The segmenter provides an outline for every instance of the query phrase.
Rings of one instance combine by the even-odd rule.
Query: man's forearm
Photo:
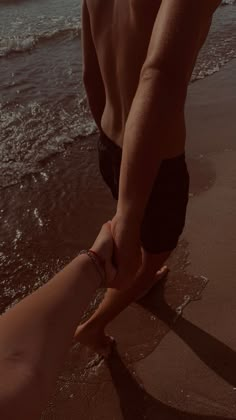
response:
[[[139,225],[142,220],[147,202],[149,197],[162,160],[165,158],[175,157],[183,152],[185,139],[184,106],[186,94],[186,89],[178,87],[174,84],[171,87],[169,82],[160,71],[152,70],[144,75],[138,89],[127,121],[124,138],[120,180],[119,198],[118,202],[117,213],[131,220]]]

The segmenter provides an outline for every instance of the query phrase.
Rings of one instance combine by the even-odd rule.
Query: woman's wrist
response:
[[[86,278],[86,281],[90,281],[93,285],[94,289],[99,289],[101,280],[100,277],[94,268],[89,257],[86,254],[82,255],[79,254],[76,258],[78,274],[78,278]]]
[[[98,281],[98,288],[101,288],[106,287],[106,278],[105,267],[105,263],[102,259],[93,249],[88,249],[90,250],[84,250],[80,251],[78,258],[80,258],[80,261],[84,264],[91,269],[92,269],[95,276]]]

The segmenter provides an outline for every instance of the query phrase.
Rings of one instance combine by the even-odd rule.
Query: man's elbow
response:
[[[163,107],[165,103],[171,108],[177,108],[182,111],[184,107],[186,99],[188,86],[188,79],[183,75],[177,74],[161,66],[156,66],[148,65],[143,67],[140,76],[140,84],[150,83],[154,92],[159,92],[162,97],[163,103]]]

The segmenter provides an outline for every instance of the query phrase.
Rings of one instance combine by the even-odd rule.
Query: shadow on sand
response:
[[[164,282],[150,294],[138,303],[168,324],[173,331],[183,340],[208,367],[232,386],[236,388],[236,354],[231,348],[182,317],[180,317],[176,323],[172,322],[176,314],[166,303],[163,296]],[[175,420],[179,419],[198,420],[227,420],[226,418],[212,415],[200,415],[184,412],[169,406],[157,400],[146,392],[135,379],[135,378],[123,362],[115,348],[113,355],[107,363],[120,400],[120,404],[124,420],[142,420],[146,418],[148,420]]]

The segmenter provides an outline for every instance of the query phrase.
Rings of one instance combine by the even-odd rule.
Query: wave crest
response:
[[[70,40],[81,36],[81,26],[76,26],[74,27],[69,27],[61,29],[56,29],[52,31],[46,31],[39,34],[35,35],[28,34],[23,37],[18,36],[14,36],[7,38],[0,39],[0,57],[5,57],[15,53],[21,53],[29,51],[33,49],[39,44],[53,40],[70,37]]]

